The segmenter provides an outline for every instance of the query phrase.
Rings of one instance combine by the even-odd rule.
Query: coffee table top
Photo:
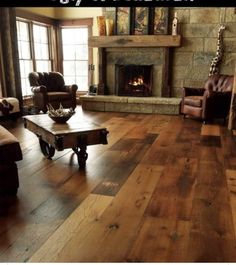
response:
[[[36,115],[29,115],[22,117],[28,122],[30,122],[37,126],[54,135],[60,135],[74,133],[81,132],[85,132],[98,130],[107,129],[104,127],[102,127],[96,124],[86,121],[77,115],[76,114],[71,117],[67,122],[62,124],[54,122],[48,115],[49,114],[38,114]]]

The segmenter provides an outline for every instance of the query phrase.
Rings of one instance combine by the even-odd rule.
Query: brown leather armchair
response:
[[[204,88],[195,88],[183,87],[183,93],[181,105],[181,112],[184,116],[188,115],[200,118],[205,122],[212,119],[217,118],[223,118],[225,121],[229,113],[231,97],[234,79],[234,75],[223,75],[219,74],[217,75],[213,75],[208,77],[205,84]]]
[[[41,110],[45,113],[47,112],[47,106],[49,103],[55,108],[59,108],[60,102],[64,108],[71,108],[74,110],[76,106],[76,93],[78,86],[74,84],[69,86],[65,85],[64,79],[62,74],[58,72],[31,72],[29,75],[29,80],[33,97],[34,106],[38,112]]]

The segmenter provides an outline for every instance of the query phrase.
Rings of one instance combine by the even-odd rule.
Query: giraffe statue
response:
[[[223,53],[223,31],[224,31],[226,27],[224,25],[220,25],[219,29],[218,30],[217,44],[217,48],[216,55],[212,60],[210,68],[209,76],[216,74],[219,74],[219,65],[221,61]]]

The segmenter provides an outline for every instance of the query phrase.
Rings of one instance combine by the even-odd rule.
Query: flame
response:
[[[138,86],[139,85],[143,85],[144,82],[143,77],[144,76],[139,76],[137,77],[136,77],[132,79],[129,81],[129,85]]]

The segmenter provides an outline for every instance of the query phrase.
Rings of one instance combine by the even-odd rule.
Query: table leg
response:
[[[55,153],[55,148],[53,147],[49,144],[40,138],[39,137],[39,142],[41,150],[44,156],[49,159],[53,157]]]

